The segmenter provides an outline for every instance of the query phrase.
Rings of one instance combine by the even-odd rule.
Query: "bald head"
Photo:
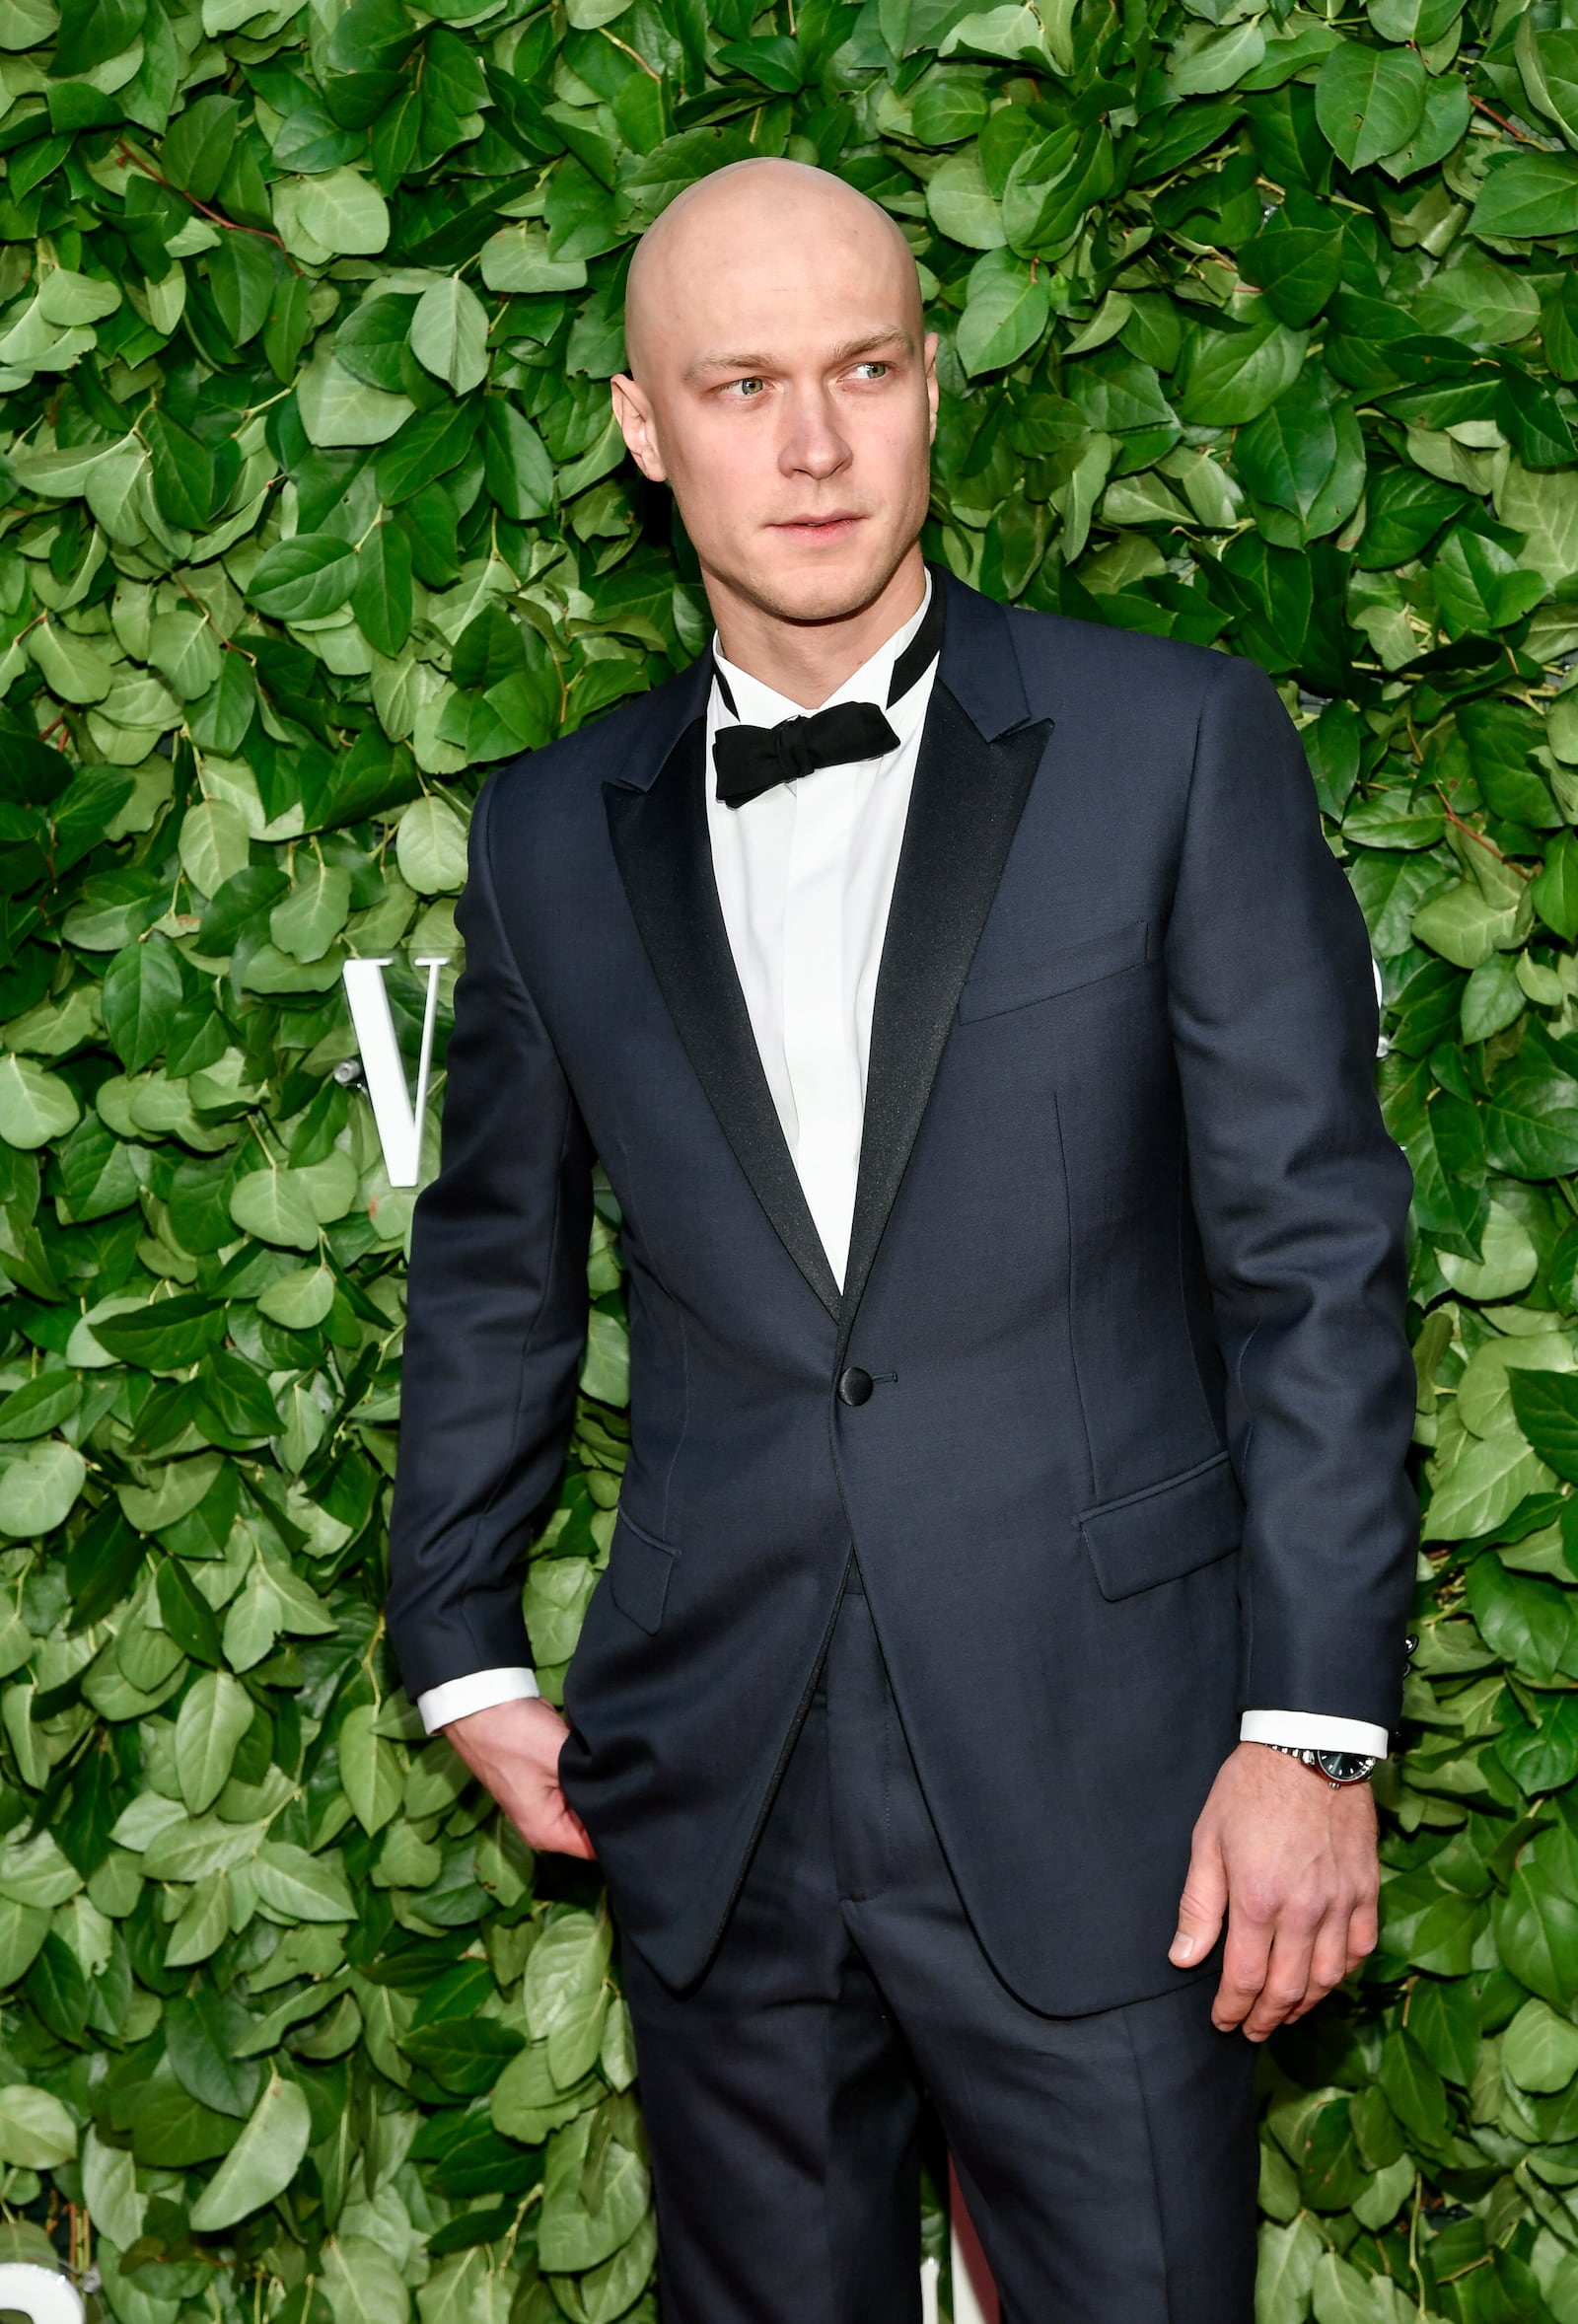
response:
[[[721,628],[746,606],[774,621],[825,621],[893,614],[895,595],[918,603],[924,576],[916,541],[927,509],[936,384],[915,260],[902,232],[879,205],[829,173],[793,161],[761,158],[727,166],[681,192],[640,240],[628,273],[625,316],[629,371],[612,382],[615,408],[629,449],[646,475],[672,485]]]
[[[624,336],[632,371],[639,379],[654,331],[684,303],[687,286],[731,276],[742,267],[782,271],[790,296],[796,295],[805,276],[832,257],[870,270],[875,280],[887,280],[918,342],[923,327],[921,295],[914,257],[900,229],[881,206],[827,171],[795,161],[761,156],[728,165],[681,191],[639,239],[627,276]]]

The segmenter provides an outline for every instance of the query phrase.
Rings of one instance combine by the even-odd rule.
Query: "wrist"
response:
[[[1300,1763],[1326,1780],[1333,1791],[1368,1780],[1377,1763],[1376,1755],[1313,1746],[1303,1746],[1255,1738],[1255,1747],[1274,1752]]]

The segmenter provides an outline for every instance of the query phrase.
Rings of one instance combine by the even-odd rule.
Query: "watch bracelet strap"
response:
[[[1301,1762],[1324,1776],[1332,1789],[1345,1788],[1343,1781],[1328,1775],[1320,1765],[1319,1753],[1311,1747],[1275,1742],[1266,1742],[1264,1746]],[[1369,1759],[1369,1763],[1362,1776],[1347,1779],[1351,1781],[1365,1780],[1373,1771],[1376,1760],[1368,1754],[1353,1754],[1353,1756]]]

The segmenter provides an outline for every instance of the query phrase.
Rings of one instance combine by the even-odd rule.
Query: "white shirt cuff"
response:
[[[538,1696],[539,1690],[535,1673],[528,1668],[511,1666],[481,1670],[443,1683],[418,1695],[414,1705],[429,1735],[456,1718],[507,1702]]]
[[[1269,1709],[1253,1709],[1242,1713],[1240,1740],[1292,1745],[1301,1749],[1323,1749],[1385,1758],[1389,1756],[1390,1736],[1386,1727],[1340,1716]]]

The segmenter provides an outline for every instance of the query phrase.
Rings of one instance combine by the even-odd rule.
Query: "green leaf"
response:
[[[1256,2324],[1303,2324],[1316,2268],[1324,2250],[1320,2236],[1309,2215],[1303,2215],[1285,2225],[1261,2224],[1259,2235],[1255,2289]]]
[[[541,295],[583,288],[588,280],[585,259],[550,257],[542,229],[527,221],[502,227],[481,249],[479,266],[483,281],[493,291],[521,296]]]
[[[190,102],[173,122],[161,146],[161,163],[165,176],[198,201],[211,203],[231,159],[242,109],[236,100],[209,93]]]
[[[348,1711],[338,1735],[338,1762],[341,1783],[359,1822],[369,1834],[381,1830],[397,1811],[403,1790],[399,1767],[392,1747],[375,1733],[376,1707],[365,1704]]]
[[[252,1869],[260,1899],[292,1921],[352,1921],[355,1917],[355,1905],[338,1866],[287,1842],[265,1842],[257,1851]]]
[[[598,2077],[591,2072],[566,2090],[555,2081],[548,2065],[548,2044],[544,2042],[531,2044],[506,2066],[494,2086],[488,2114],[495,2129],[509,2138],[537,2145],[554,2129],[573,2120],[601,2092]]]
[[[465,882],[466,870],[466,832],[460,818],[444,797],[432,795],[414,801],[401,816],[396,835],[396,857],[402,877],[411,888],[424,895],[459,893]]]
[[[62,1523],[75,1503],[86,1482],[87,1464],[74,1445],[53,1439],[30,1443],[0,1471],[0,1532],[15,1538],[40,1537]]]
[[[303,962],[321,959],[344,926],[350,908],[352,884],[349,870],[342,865],[327,863],[315,854],[304,862],[288,898],[273,908],[269,915],[269,930],[274,944]]]
[[[1521,2089],[1542,2093],[1563,2090],[1578,2072],[1578,2027],[1540,1999],[1527,2000],[1507,2029],[1502,2046],[1502,2071]]]
[[[355,553],[350,543],[323,535],[308,535],[279,543],[260,557],[252,574],[250,595],[259,611],[284,620],[320,618],[348,602],[356,575]]]
[[[271,2078],[236,2143],[190,2209],[191,2225],[203,2233],[231,2226],[282,2193],[293,2179],[305,2153],[312,2124],[307,2095],[298,2084],[275,2075]]]
[[[989,251],[1006,245],[1007,236],[999,206],[988,186],[977,151],[972,146],[952,155],[926,180],[926,205],[940,232],[968,249]]]
[[[23,1902],[0,1892],[0,1977],[8,1988],[21,1980],[39,1951],[49,1931],[51,1916],[47,1908]]]
[[[375,254],[383,251],[389,239],[390,223],[388,206],[374,182],[351,168],[334,168],[320,176],[288,181],[275,195],[276,215],[282,199],[288,199],[287,221],[324,253],[343,256]]]
[[[323,2283],[334,2324],[407,2324],[411,2297],[391,2254],[366,2235],[346,2233],[327,2241],[323,2248]]]
[[[484,412],[482,436],[485,485],[505,515],[518,522],[530,522],[546,515],[553,505],[554,475],[552,464],[537,429],[503,397],[489,398]]]
[[[250,1172],[232,1187],[229,1199],[230,1214],[239,1228],[269,1243],[304,1251],[317,1251],[320,1241],[320,1223],[303,1173],[272,1167]]]
[[[1513,1177],[1529,1179],[1554,1178],[1578,1170],[1578,1083],[1521,1058],[1497,1076],[1490,1103],[1484,1110],[1487,1160]]]
[[[65,626],[46,619],[27,636],[28,650],[51,691],[65,701],[78,704],[103,701],[114,684],[114,670],[108,659],[82,636]]]
[[[356,549],[356,575],[350,601],[358,625],[374,649],[391,659],[400,653],[409,637],[413,614],[412,557],[408,538],[400,524],[382,516]]]
[[[80,1119],[78,1101],[69,1083],[28,1058],[11,1055],[0,1057],[0,1139],[14,1148],[31,1151],[67,1134]]]
[[[275,295],[280,269],[273,247],[256,236],[233,233],[222,236],[218,247],[208,255],[208,280],[221,321],[238,348],[254,339],[267,321]]]
[[[959,355],[967,373],[973,376],[1014,363],[1034,345],[1045,326],[1051,308],[1045,281],[1033,277],[1031,268],[1004,250],[992,250],[976,262],[969,275],[968,301],[958,330]]]
[[[176,1724],[175,1751],[177,1775],[186,1806],[195,1816],[216,1801],[229,1778],[237,1747],[252,1722],[253,1706],[245,1689],[227,1671],[210,1670],[197,1677],[183,1699]]]
[[[596,2117],[587,2114],[554,2136],[549,2145],[538,2230],[538,2255],[543,2268],[567,2272],[593,2268],[611,2256],[635,2231],[647,2212],[650,2182],[645,2160],[620,2143],[610,2143],[601,2163],[601,2202],[595,2211],[585,2203],[583,2183]]]
[[[237,2054],[251,2029],[249,2014],[236,1996],[202,1991],[174,1997],[167,2004],[163,2020],[168,2060],[182,2087],[204,2108],[245,2121],[257,2103],[262,2076],[260,2067]],[[223,1886],[225,1874],[214,1876]]]
[[[1345,38],[1323,60],[1315,82],[1315,116],[1324,135],[1348,170],[1359,170],[1403,146],[1419,126],[1424,110],[1428,76],[1418,55],[1413,50],[1379,47]]]
[[[1542,152],[1494,157],[1473,208],[1471,225],[1475,232],[1514,239],[1568,234],[1578,229],[1578,154]]]
[[[1195,424],[1234,425],[1254,420],[1297,381],[1309,333],[1291,330],[1277,321],[1268,303],[1260,302],[1259,310],[1234,327],[1195,326],[1184,352],[1179,409],[1184,418]]]
[[[1340,280],[1342,250],[1341,235],[1323,226],[1294,226],[1276,222],[1244,246],[1238,255],[1245,278],[1261,288],[1279,321],[1297,327],[1307,326],[1322,312]]]
[[[1432,566],[1431,574],[1447,634],[1454,638],[1507,626],[1538,604],[1547,591],[1542,575],[1524,570],[1500,545],[1461,526],[1450,533]]]
[[[189,1364],[224,1340],[225,1314],[202,1294],[178,1294],[141,1303],[122,1312],[94,1321],[94,1336],[112,1358],[137,1364],[152,1370],[171,1370]],[[180,1490],[196,1493],[200,1477],[205,1490],[217,1469],[217,1463],[184,1466]]]
[[[0,1401],[0,1440],[26,1439],[48,1434],[79,1408],[82,1391],[80,1382],[71,1371],[45,1370],[20,1386]]]
[[[149,448],[153,487],[161,511],[174,524],[195,533],[205,530],[216,501],[219,473],[213,452],[205,442],[161,409],[149,414],[142,427]]]
[[[102,988],[106,1028],[126,1072],[139,1073],[163,1052],[184,993],[179,954],[166,936],[155,931],[121,950],[109,964]]]
[[[1434,1490],[1423,1517],[1422,1538],[1428,1541],[1472,1538],[1492,1531],[1531,1492],[1547,1489],[1553,1481],[1552,1473],[1521,1439],[1510,1432],[1487,1438],[1467,1440],[1444,1480]]]
[[[410,327],[410,346],[419,363],[462,395],[480,384],[487,374],[487,316],[475,294],[456,275],[429,286],[418,301]]]
[[[13,2082],[0,2088],[0,2161],[31,2170],[48,2170],[69,2161],[77,2152],[77,2125],[61,2101],[46,2089],[27,2083]]]
[[[1513,1409],[1519,1425],[1535,1450],[1562,1477],[1578,1482],[1578,1376],[1568,1372],[1519,1371],[1509,1374]]]
[[[225,800],[204,798],[188,809],[180,826],[179,848],[181,866],[195,887],[204,896],[214,896],[225,882],[250,866],[250,836],[247,825],[239,811]]]
[[[1578,1985],[1578,1902],[1556,1890],[1540,1867],[1524,1861],[1514,1868],[1506,1895],[1497,1900],[1494,1913],[1495,1939],[1504,1965],[1529,1989],[1560,2012],[1566,2009]]]

